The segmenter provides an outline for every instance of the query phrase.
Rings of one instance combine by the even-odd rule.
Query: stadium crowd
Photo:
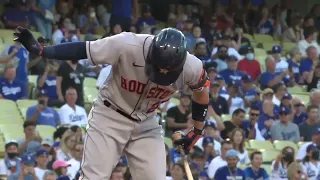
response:
[[[204,134],[199,140],[188,156],[189,163],[194,179],[203,180],[250,180],[298,180],[302,179],[315,180],[320,178],[320,80],[320,74],[318,33],[320,29],[320,4],[315,4],[307,14],[302,14],[297,10],[291,8],[289,0],[283,0],[271,7],[258,0],[246,1],[229,0],[228,3],[216,1],[192,1],[185,3],[161,4],[167,13],[158,21],[159,11],[152,2],[139,3],[138,0],[114,0],[110,1],[94,0],[13,0],[2,2],[0,28],[13,30],[18,26],[27,27],[42,34],[37,40],[43,45],[80,41],[90,41],[128,31],[135,33],[156,34],[164,27],[173,27],[182,31],[186,37],[188,51],[203,61],[204,68],[207,72],[211,83],[209,90],[210,100]],[[17,42],[3,40],[5,46],[1,46],[0,67],[0,101],[9,100],[17,102],[26,99],[34,99],[37,103],[21,111],[24,121],[16,126],[23,129],[24,136],[14,139],[4,139],[4,157],[0,161],[0,179],[17,180],[56,180],[78,179],[84,144],[84,134],[91,103],[86,100],[85,79],[96,79],[95,89],[101,87],[108,77],[112,69],[111,65],[93,66],[86,60],[64,62],[30,55],[26,49]],[[191,95],[188,89],[183,87],[173,99],[161,105],[158,110],[159,124],[163,125],[165,136],[165,146],[167,154],[167,180],[186,180],[184,166],[171,138],[175,132],[187,133],[193,125],[190,112]],[[130,170],[124,153],[109,180],[130,180]],[[50,136],[44,138],[36,127],[49,126],[56,131]],[[37,76],[35,87],[30,89],[30,76]],[[6,125],[0,127],[2,134]]]

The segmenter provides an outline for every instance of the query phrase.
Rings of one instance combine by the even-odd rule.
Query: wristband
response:
[[[208,104],[200,104],[192,100],[192,119],[196,121],[201,121],[201,122],[205,121],[205,120],[207,113],[208,108]]]

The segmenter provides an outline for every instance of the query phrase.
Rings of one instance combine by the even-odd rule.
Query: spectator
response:
[[[0,178],[14,179],[18,179],[22,169],[19,157],[18,148],[18,143],[15,141],[10,141],[5,144],[5,155],[4,159],[1,159],[0,162]]]
[[[62,160],[57,160],[53,163],[53,167],[52,167],[56,174],[57,174],[58,178],[66,177],[63,179],[67,180],[67,179],[71,180],[70,179],[67,175],[67,168],[71,166],[71,165],[66,162]]]
[[[297,46],[300,51],[300,52],[302,55],[302,57],[307,57],[307,51],[308,47],[313,46],[315,49],[316,47],[317,54],[318,56],[320,52],[320,48],[316,41],[317,39],[318,34],[316,29],[313,27],[306,27],[308,28],[304,28],[304,35],[305,39],[300,41],[299,42]],[[301,71],[300,73],[302,73]]]
[[[168,129],[169,131],[174,132],[179,130],[184,129],[187,127],[187,123],[188,117],[190,113],[190,106],[191,100],[189,95],[185,94],[181,94],[180,99],[180,104],[177,106],[170,108],[167,112],[167,117],[166,117]]]
[[[14,29],[18,27],[19,26],[26,28],[29,24],[28,18],[30,15],[28,8],[25,1],[21,0],[19,0],[19,1],[15,7],[10,8],[6,8],[2,15],[2,19],[4,20],[4,24],[6,29]]]
[[[290,78],[295,80],[295,85],[297,84],[301,84],[300,78],[301,79],[299,67],[299,64],[301,60],[301,54],[298,48],[294,48],[289,51],[289,55],[291,58],[287,60],[287,61],[289,65],[289,70]]]
[[[299,98],[293,98],[292,103],[294,110],[293,122],[298,125],[302,124],[304,122],[308,119],[308,116],[304,109],[304,105],[303,104]]]
[[[68,88],[66,92],[66,104],[61,107],[59,111],[60,120],[62,125],[74,125],[83,126],[87,125],[87,115],[85,110],[83,107],[76,105],[76,103],[78,96],[77,91],[73,88]]]
[[[281,152],[278,156],[277,159],[272,162],[271,169],[271,178],[269,179],[275,179],[273,180],[287,178],[287,169],[289,165],[293,162],[294,162],[294,150],[292,147],[286,146],[288,147],[284,147]]]
[[[194,55],[198,58],[204,63],[210,63],[212,61],[210,56],[208,54],[206,41],[204,39],[200,39],[196,42],[195,46]]]
[[[289,65],[288,64],[286,60],[286,59],[281,58],[282,51],[281,46],[277,45],[274,45],[272,48],[271,53],[274,58],[276,62],[276,66],[275,71],[277,73],[282,73],[284,71],[288,70]]]
[[[16,64],[13,62],[11,62],[15,60],[14,58],[18,52],[18,49],[16,48],[14,48],[11,53],[2,52],[0,59],[1,74],[3,74],[3,69],[5,65],[12,64]]]
[[[259,180],[257,179],[265,180],[269,179],[269,176],[265,169],[262,167],[261,166],[263,162],[263,160],[262,153],[259,151],[254,151],[250,156],[251,163],[251,167],[248,167],[244,170],[246,178],[250,179]]]
[[[219,95],[219,90],[220,90],[219,86],[219,82],[214,80],[215,81],[211,81],[210,90],[209,97],[210,95],[209,109],[212,108],[215,113],[220,116],[223,114],[228,114],[229,110],[229,108],[228,103],[226,99]]]
[[[280,121],[275,121],[277,122],[273,123],[270,129],[270,132],[272,140],[279,140],[292,141],[296,143],[299,142],[300,138],[300,135],[299,130],[297,125],[291,122],[291,111],[288,107],[284,106],[282,106],[281,108],[280,106],[280,111],[279,116],[280,114]]]
[[[233,112],[231,121],[224,121],[225,130],[221,131],[221,136],[223,139],[232,138],[232,131],[237,128],[239,128],[243,130],[245,134],[246,139],[247,138],[249,134],[248,130],[247,130],[243,124],[245,116],[245,111],[243,109],[239,108],[240,109],[237,109]]]
[[[215,175],[217,171],[220,167],[223,167],[227,165],[226,158],[226,154],[229,150],[233,149],[233,146],[231,142],[229,141],[223,141],[221,144],[221,155],[214,158],[210,163],[208,169],[208,175],[211,180]]]
[[[271,138],[270,133],[270,129],[273,123],[275,122],[276,118],[274,112],[274,104],[269,100],[264,100],[262,104],[262,110],[260,113],[260,115],[257,122],[258,123],[258,127],[260,131],[263,138],[267,140]]]
[[[30,7],[34,14],[33,16],[38,30],[40,31],[40,33],[48,39],[51,39],[52,33],[52,26],[53,16],[53,12],[55,12],[55,1],[53,0],[48,1],[44,0],[40,0],[38,1],[30,1]]]
[[[76,137],[76,141],[78,142],[82,142],[83,137],[84,139],[82,132],[82,128],[78,127],[80,126],[74,125],[70,127],[70,130],[75,133]]]
[[[239,162],[238,153],[236,150],[232,149],[227,151],[226,156],[227,165],[218,169],[216,172],[214,176],[214,179],[225,180],[227,180],[231,178],[235,178],[240,180],[244,180],[246,179],[244,171],[239,168],[237,168],[237,163]]]
[[[304,29],[312,27],[314,27],[314,29],[317,29],[313,26],[315,25],[314,18],[312,16],[308,15],[304,17],[304,21],[303,26]]]
[[[227,36],[228,37],[223,36],[218,38],[220,39],[218,40],[222,39],[221,45],[226,47],[226,55],[231,56],[235,56],[237,60],[241,60],[242,58],[241,56],[235,48],[231,47],[230,46],[230,42],[231,38]],[[216,47],[212,50],[211,56],[213,56],[215,58],[219,57],[217,53],[219,51],[219,47],[220,46]],[[217,44],[220,44],[220,42],[217,42]],[[222,69],[219,71],[223,70],[225,69]]]
[[[243,125],[244,125],[249,133],[248,137],[250,138],[248,139],[265,140],[262,136],[260,130],[259,130],[257,121],[260,114],[260,112],[259,108],[255,106],[251,106],[249,110],[249,119],[245,121],[244,121]]]
[[[249,157],[248,152],[245,147],[245,135],[243,131],[244,130],[238,129],[240,128],[235,128],[231,133],[230,140],[233,144],[233,148],[237,151],[239,163],[241,165],[245,165],[250,163],[250,161]]]
[[[141,15],[143,16],[138,19],[136,24],[138,28],[142,31],[145,28],[154,27],[156,25],[156,21],[152,15],[151,12],[151,7],[149,5],[145,5],[142,10],[143,14]]]
[[[56,127],[59,125],[60,125],[60,121],[59,116],[56,110],[53,108],[47,106],[48,104],[48,96],[45,90],[40,90],[37,95],[38,101],[38,103],[39,104],[28,107],[26,114],[26,120],[29,121],[30,121],[38,125],[46,125]]]
[[[33,154],[36,153],[37,150],[40,149],[40,143],[42,142],[42,138],[40,137],[39,133],[36,129],[36,125],[34,122],[30,121],[25,121],[23,125],[24,131],[25,136],[24,139],[18,140],[19,148],[19,154],[21,154],[21,155],[25,153]]]
[[[210,136],[206,136],[205,138],[204,136],[202,143],[202,147],[204,151],[204,158],[205,162],[204,167],[200,170],[206,170],[206,172],[210,163],[215,157],[219,155],[220,154],[216,154],[215,143],[215,142],[214,138]],[[218,151],[220,151],[221,147],[220,143],[218,144],[220,145]]]
[[[227,60],[227,64],[228,68],[220,72],[220,74],[224,79],[227,85],[228,84],[233,83],[237,85],[241,85],[241,81],[243,74],[243,73],[237,70],[237,60],[235,56],[230,56],[225,60]]]
[[[29,53],[19,42],[15,42],[14,45],[10,46],[8,50],[8,54],[10,54],[17,49],[18,51],[16,54],[15,59],[16,57],[16,63],[18,64],[16,68],[17,68],[15,79],[16,80],[21,82],[19,83],[22,83],[24,89],[23,93],[24,92],[23,96],[27,97],[28,95],[28,75],[29,57]]]
[[[166,157],[166,176],[170,176],[170,169],[172,166],[171,156],[169,147],[165,142]]]
[[[239,61],[238,64],[238,70],[244,73],[246,73],[250,75],[255,82],[261,74],[261,66],[259,62],[255,59],[254,51],[253,47],[249,46],[248,46],[244,52],[245,56],[245,58]]]
[[[73,24],[70,18],[66,17],[60,20],[62,21],[58,23],[57,27],[52,36],[52,40],[54,45],[59,44],[63,42],[75,42],[79,41],[79,29],[76,29],[76,28],[75,24]]]
[[[308,77],[313,75],[314,73],[314,71],[318,63],[317,62],[319,61],[318,57],[318,53],[316,48],[313,46],[311,46],[306,49],[307,54],[307,58],[302,60],[300,64],[300,68],[299,69],[301,77],[301,82],[305,83],[307,81],[309,84],[311,81],[308,82],[308,78],[310,80]]]
[[[187,45],[187,49],[192,52],[196,44],[197,40],[199,40],[202,36],[202,31],[200,26],[198,25],[194,25],[192,31],[192,36],[188,36]]]
[[[60,147],[56,152],[56,156],[57,160],[68,161],[71,159],[72,159],[72,153],[71,155],[72,150],[77,142],[76,143],[76,138],[75,133],[68,129],[63,135],[60,141]]]
[[[191,155],[190,161],[191,159],[191,163],[189,163],[192,175],[194,178],[198,178],[200,176],[200,172],[205,173],[207,172],[205,170],[204,172],[204,167],[206,162],[205,155],[202,151],[200,152],[195,151],[195,153],[194,151]]]
[[[183,163],[179,162],[180,163],[176,163],[172,166],[171,171],[171,177],[167,178],[167,180],[183,180],[185,176],[185,171]]]
[[[318,110],[319,112],[318,106],[313,105],[309,105],[306,111],[308,115],[308,119],[306,121],[299,125],[300,137],[301,141],[310,141],[312,140],[312,136],[317,133],[318,129],[319,127],[320,129],[320,124],[318,121]]]
[[[41,149],[43,149],[47,151],[48,152],[50,152],[52,147],[53,147],[53,141],[51,137],[46,137],[48,138],[44,138],[41,143]]]
[[[220,150],[221,148],[220,140],[221,141],[223,140],[220,138],[219,131],[218,131],[214,122],[210,120],[206,120],[205,122],[204,131],[203,137],[200,137],[198,141],[196,142],[195,146],[196,146],[202,150],[204,151],[205,150],[203,146],[204,144],[205,143],[203,141],[206,136],[210,141],[211,143],[211,139],[207,137],[209,137],[213,138],[213,142],[215,153],[217,156],[221,154]]]
[[[275,60],[272,56],[268,56],[265,61],[266,67],[266,72],[262,73],[260,79],[260,87],[262,90],[269,87],[270,88],[271,88],[275,85],[282,81],[282,80],[286,75],[287,77],[288,72],[287,70],[282,72],[279,74],[278,74],[275,72],[276,68]]]
[[[63,63],[62,63],[59,68],[57,74],[56,83],[57,81],[56,87],[57,85],[57,92],[58,98],[60,102],[64,102],[64,98],[66,94],[67,89],[71,87],[72,87],[76,90],[77,94],[78,95],[76,104],[80,106],[84,106],[83,90],[83,86],[84,76],[86,69],[76,61],[72,62],[73,61],[67,61]]]
[[[248,52],[248,48],[251,47],[251,43],[249,39],[243,35],[243,29],[240,27],[236,27],[235,29],[235,33],[236,33],[234,37],[234,40],[237,42],[238,48],[239,46],[238,50],[241,55],[246,55]],[[260,67],[259,68],[260,70]]]
[[[280,106],[282,98],[283,98],[286,93],[286,86],[284,84],[280,83],[278,84],[277,84],[273,87],[274,91],[275,92],[272,100],[275,105]]]
[[[70,179],[74,179],[78,171],[79,171],[82,159],[83,149],[83,143],[77,143],[74,147],[71,152],[72,157],[68,162],[67,160],[67,164],[71,164],[70,165],[67,170],[68,173],[67,174],[69,175]]]
[[[317,64],[315,67],[313,66],[306,80],[307,84],[307,91],[310,92],[312,88],[313,89],[320,88],[319,79],[320,81],[320,64]]]
[[[311,92],[310,99],[310,105],[314,105],[318,107],[319,110],[320,106],[320,90],[316,89],[314,89],[309,92]],[[320,111],[318,111],[318,120],[320,120]],[[304,103],[305,105],[305,102]]]
[[[318,129],[316,133],[312,135],[312,140],[311,142],[307,142],[301,146],[296,157],[296,158],[298,161],[302,161],[307,155],[307,148],[309,145],[313,145],[317,147],[319,147],[320,143],[320,129]]]
[[[50,170],[48,171],[44,174],[43,180],[56,180],[57,178],[57,177],[56,173]]]
[[[257,33],[262,34],[268,34],[272,36],[273,36],[274,30],[274,28],[271,21],[269,19],[269,11],[267,7],[263,7],[265,8],[262,8],[261,15],[261,19],[260,19],[258,24],[257,27]]]
[[[287,93],[285,93],[282,98],[281,101],[280,106],[284,106],[290,108],[288,109],[293,110],[292,103],[292,98],[291,94]]]
[[[26,93],[25,92],[26,90],[24,86],[20,81],[16,80],[16,68],[12,65],[7,65],[5,68],[4,73],[4,77],[0,79],[0,98],[8,99],[10,100],[17,101],[17,100],[25,98]]]
[[[19,179],[26,179],[41,180],[36,176],[35,171],[35,167],[34,169],[35,164],[35,160],[33,156],[31,155],[26,154],[21,157],[21,170]]]
[[[31,75],[37,75],[42,74],[44,73],[46,68],[46,64],[48,60],[47,59],[40,56],[36,55],[30,53],[29,56],[30,63],[29,61],[28,65],[29,71]],[[40,45],[45,46],[49,45],[50,42],[51,41],[42,36],[41,36],[36,40],[38,41]],[[58,62],[50,61],[56,63]]]
[[[80,32],[83,34],[89,34],[87,33],[94,34],[96,32],[98,27],[99,27],[99,23],[97,18],[96,15],[95,8],[93,6],[89,6],[85,12],[85,13],[80,15],[79,18],[79,24]]]
[[[306,155],[301,163],[304,174],[306,174],[308,178],[308,180],[314,180],[318,177],[319,173],[320,166],[319,159],[319,152],[317,148],[317,147],[312,144],[311,144],[307,147],[306,151],[307,155]]]
[[[294,162],[290,164],[287,169],[287,174],[288,180],[299,180],[304,179],[306,178],[306,174],[303,172],[303,168],[302,168],[301,164],[298,163],[298,162]]]
[[[283,41],[284,42],[298,43],[300,41],[304,39],[303,31],[302,27],[303,23],[303,18],[299,16],[294,18],[293,19],[291,25],[284,31],[282,35]]]
[[[221,94],[224,93],[220,91],[220,95],[224,97],[227,100],[229,108],[229,114],[232,114],[235,110],[239,108],[243,109],[245,108],[245,104],[243,98],[244,98],[242,93],[240,97],[239,88],[239,86],[231,82],[231,83],[227,85],[227,89],[226,94]]]
[[[214,61],[210,61],[212,62],[206,63],[204,64],[204,68],[206,71],[209,78],[209,81],[212,82],[213,82],[218,74],[216,73],[218,73],[217,68],[216,70],[217,65]]]
[[[227,69],[226,59],[228,58],[228,47],[223,45],[222,45],[217,48],[217,53],[212,56],[212,57],[216,63],[217,65],[217,71],[219,72],[224,70]]]
[[[112,171],[111,175],[110,180],[124,180],[124,174],[122,173],[123,172],[117,169],[116,169]]]
[[[43,179],[45,173],[48,171],[47,166],[49,153],[45,150],[40,149],[40,150],[37,151],[35,155],[36,157],[36,167],[34,168],[35,172],[35,174],[39,180]]]
[[[258,92],[257,91],[252,85],[253,82],[251,76],[247,74],[243,74],[242,79],[242,84],[241,82],[242,88],[238,88],[240,89],[240,95],[244,101],[245,103],[245,107],[249,107],[253,104],[257,103],[258,100],[259,102],[260,97],[260,93]]]

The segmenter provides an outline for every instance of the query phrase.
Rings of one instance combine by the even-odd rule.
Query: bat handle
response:
[[[185,158],[184,160],[184,164],[186,175],[188,180],[194,180],[192,174],[192,173],[189,166],[188,162]]]

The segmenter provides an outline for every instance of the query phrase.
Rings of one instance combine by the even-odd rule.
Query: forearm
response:
[[[37,119],[38,119],[39,113],[37,110],[32,117],[28,118],[27,117],[27,121],[32,121],[30,122],[36,123]]]
[[[28,65],[28,69],[29,69],[36,65],[42,58],[41,57],[37,57],[37,58],[31,61],[26,65]]]
[[[44,84],[47,77],[48,73],[46,70],[43,75],[39,80],[38,83],[38,88],[42,88]]]
[[[72,42],[70,43],[65,43],[52,46],[48,46],[43,48],[42,53],[40,50],[40,55],[43,57],[50,59],[67,60],[74,60],[87,59],[86,48],[86,42]]]
[[[181,123],[171,122],[169,123],[168,121],[168,128],[171,129],[183,129],[187,127],[187,123]]]
[[[312,69],[307,77],[306,81],[309,85],[311,83],[314,75],[314,70]],[[304,77],[305,77],[305,76],[304,75]]]
[[[283,75],[278,75],[280,76],[276,76],[276,78],[275,78],[270,82],[268,83],[268,87],[272,87],[277,84],[283,79]]]

